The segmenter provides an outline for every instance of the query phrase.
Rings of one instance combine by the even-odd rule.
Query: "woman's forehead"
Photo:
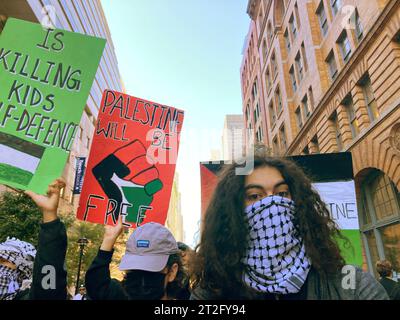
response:
[[[245,181],[245,187],[251,185],[259,185],[266,189],[273,188],[278,183],[282,181],[284,181],[284,179],[282,175],[279,171],[279,170],[273,167],[265,166],[254,169],[253,171],[250,175],[246,176]]]

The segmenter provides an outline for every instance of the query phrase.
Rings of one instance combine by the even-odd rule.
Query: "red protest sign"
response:
[[[164,224],[167,216],[175,169],[184,114],[181,110],[127,95],[122,93],[108,90],[104,92],[96,126],[81,194],[77,219],[102,224],[115,224],[121,214],[125,226],[134,227],[151,221]]]

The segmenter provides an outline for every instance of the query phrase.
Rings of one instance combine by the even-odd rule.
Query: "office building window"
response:
[[[267,30],[267,34],[268,40],[270,46],[272,45],[273,35],[271,22],[268,22]]]
[[[282,110],[282,100],[281,93],[279,87],[278,88],[275,93],[276,99],[277,109],[278,115],[279,117],[279,115]]]
[[[269,69],[269,68],[268,66],[266,72],[265,77],[267,92],[271,89],[272,85],[271,75]]]
[[[282,151],[286,151],[287,149],[287,144],[285,128],[283,125],[280,129],[280,139],[281,143]]]
[[[291,67],[289,72],[292,84],[293,91],[296,92],[297,88],[296,78],[295,75],[294,71],[294,67],[293,66]]]
[[[304,146],[306,147],[302,150],[302,154],[305,155],[309,155],[310,153],[308,146]]]
[[[352,95],[348,95],[343,101],[342,103],[346,110],[348,116],[352,134],[352,137],[355,138],[359,133],[359,127],[354,108],[353,100],[351,96]]]
[[[315,106],[314,103],[314,99],[312,87],[310,86],[308,90],[309,104],[311,110],[313,110]]]
[[[333,16],[335,16],[339,11],[341,7],[341,0],[330,0],[332,11]]]
[[[360,81],[360,85],[362,89],[369,116],[371,122],[378,118],[380,114],[379,113],[377,103],[375,99],[371,84],[371,81],[367,73]]]
[[[328,56],[326,60],[326,61],[328,65],[329,73],[331,80],[334,80],[336,77],[338,72],[335,57],[333,51],[333,49]]]
[[[362,39],[363,35],[363,29],[357,9],[355,9],[353,15],[354,18],[353,18],[355,29],[355,33],[358,41],[360,41]]]
[[[265,39],[263,41],[263,55],[264,59],[266,58],[267,54],[267,43]]]
[[[297,24],[298,29],[300,29],[301,23],[299,15],[299,12],[297,3],[295,3],[294,9],[295,13],[295,17]]]
[[[342,56],[343,61],[346,62],[347,62],[351,54],[351,47],[350,42],[345,29],[341,34],[337,42],[339,46]]]
[[[290,39],[289,36],[288,31],[286,28],[284,35],[285,42],[288,52],[290,51],[291,47]]]
[[[392,264],[394,278],[397,273],[397,279],[399,279],[400,271],[400,247],[396,244],[400,243],[400,193],[391,179],[383,172],[373,168],[361,184],[361,230],[364,235],[364,245],[369,253],[367,256],[367,261],[369,268],[375,270],[375,264],[378,259],[384,259],[389,260]]]
[[[328,25],[327,18],[324,6],[324,1],[321,1],[319,6],[317,10],[317,14],[320,26],[321,31],[323,38],[327,33],[328,29]]]
[[[303,124],[302,118],[301,111],[300,107],[298,107],[295,112],[297,126],[299,130],[300,129],[302,128]]]
[[[340,151],[343,149],[343,145],[341,133],[339,126],[338,119],[336,111],[335,111],[330,118],[331,124],[333,128],[337,145],[338,150]]]
[[[273,150],[275,154],[279,154],[279,149],[278,140],[276,136],[273,140]]]
[[[297,35],[297,29],[295,20],[293,14],[290,18],[289,22],[289,26],[292,34],[293,40],[296,39]]]
[[[276,60],[275,53],[273,53],[271,57],[272,71],[272,72],[274,79],[277,75],[278,71],[277,61]]]
[[[296,55],[295,60],[295,61],[298,73],[299,82],[303,79],[304,75],[304,71],[303,64],[301,57],[300,52]]]
[[[257,85],[257,79],[256,79],[253,85],[252,90],[252,96],[253,102],[257,96],[258,92]]]
[[[307,118],[310,116],[310,110],[308,104],[308,99],[306,94],[303,98],[301,104],[302,102],[303,113],[306,119]]]
[[[271,124],[272,127],[275,124],[276,120],[276,115],[274,105],[272,101],[271,102],[269,106],[269,112]]]

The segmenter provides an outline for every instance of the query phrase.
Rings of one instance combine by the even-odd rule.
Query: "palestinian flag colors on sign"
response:
[[[45,150],[45,148],[41,146],[19,138],[12,135],[0,132],[0,179],[14,182],[26,186],[29,184],[38,167]]]
[[[347,264],[362,265],[362,247],[355,189],[352,165],[352,157],[350,152],[345,152],[341,153],[322,154],[286,157],[297,163],[306,173],[311,180],[314,188],[320,195],[322,199],[326,204],[331,216],[338,226],[342,234],[352,243],[352,248],[346,247],[342,240],[338,239],[337,240]],[[225,164],[222,160],[218,165],[216,162],[203,162],[200,164],[201,184],[201,205],[202,219],[204,219],[205,214],[213,193],[218,182],[218,174]]]

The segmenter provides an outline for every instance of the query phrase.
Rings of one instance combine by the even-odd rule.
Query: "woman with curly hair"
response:
[[[330,217],[326,206],[302,170],[293,162],[286,159],[256,156],[254,160],[254,169],[249,175],[237,175],[235,170],[242,165],[235,163],[225,168],[206,212],[200,243],[197,248],[197,260],[195,264],[195,288],[190,299],[293,299],[297,300],[314,299],[388,299],[384,288],[368,273],[364,273],[359,267],[342,268],[346,266],[335,239],[342,237],[335,223]]]

